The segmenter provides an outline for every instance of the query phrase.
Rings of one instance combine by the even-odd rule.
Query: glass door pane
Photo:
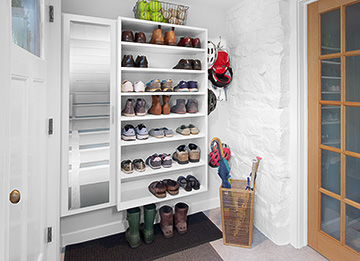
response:
[[[356,208],[349,205],[346,205],[346,245],[347,245],[357,251],[360,252],[360,210]]]
[[[353,56],[351,57],[347,57],[346,60],[346,100],[352,102],[360,102],[360,73],[359,75],[360,67],[360,56]]]
[[[321,99],[323,100],[327,100],[340,101],[341,97],[341,65],[340,58],[335,58],[333,59],[322,60],[321,63],[321,69],[322,73],[321,80]]]
[[[12,38],[14,43],[26,50],[39,57],[41,56],[41,43],[42,33],[41,31],[42,27],[41,23],[40,0],[12,0]]]
[[[321,15],[321,53],[322,55],[334,53],[339,53],[340,51],[340,42],[341,44],[340,37],[340,11],[339,9]]]
[[[359,136],[360,130],[360,107],[351,107],[347,106],[346,109],[346,149],[349,151],[353,152],[360,153],[360,134]]]
[[[339,195],[340,195],[340,175],[341,165],[340,154],[338,153],[333,152],[324,150],[322,150],[321,159],[321,165],[322,167],[321,171],[322,175],[321,176],[321,187],[326,189]]]
[[[341,123],[340,119],[341,115],[340,111],[340,106],[321,105],[321,120],[322,118],[321,125],[321,138],[322,136],[321,142],[323,145],[332,146],[330,147],[340,148],[341,142],[340,143],[341,127]]]
[[[321,230],[326,233],[338,240],[340,240],[340,201],[329,196],[324,194],[321,194]]]
[[[356,3],[358,4],[351,5],[347,7],[346,8],[346,51],[359,50],[360,48],[360,3]]]
[[[346,158],[346,198],[347,198],[354,201],[358,203],[360,203],[360,159],[348,156]]]

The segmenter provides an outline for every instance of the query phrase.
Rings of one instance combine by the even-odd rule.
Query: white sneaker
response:
[[[132,82],[128,81],[123,81],[122,85],[121,86],[121,92],[133,92],[134,90]]]
[[[135,82],[134,85],[134,91],[137,92],[144,92],[145,90],[145,84],[141,81],[137,81],[139,82]]]

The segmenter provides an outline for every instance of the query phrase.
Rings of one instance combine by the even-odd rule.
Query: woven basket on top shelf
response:
[[[170,3],[165,2],[161,1],[157,1],[151,0],[153,1],[138,0],[135,5],[133,9],[134,14],[135,18],[145,20],[149,20],[157,22],[161,22],[181,25],[185,25],[187,20],[188,12],[189,7],[187,6]]]

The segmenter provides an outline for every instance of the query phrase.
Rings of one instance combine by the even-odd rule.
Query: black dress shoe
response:
[[[132,55],[124,55],[123,59],[122,60],[121,66],[124,67],[135,67],[135,63]]]
[[[195,70],[201,70],[201,61],[196,59],[197,60],[191,60],[192,69]]]
[[[138,55],[135,62],[135,66],[138,67],[143,68],[147,68],[148,66],[148,62],[146,56],[142,55]]]
[[[191,70],[192,68],[192,67],[191,63],[189,59],[181,59],[175,67],[172,68],[175,69],[184,69]]]
[[[193,189],[196,190],[200,189],[200,183],[197,178],[192,175],[187,175],[186,179],[190,184]]]

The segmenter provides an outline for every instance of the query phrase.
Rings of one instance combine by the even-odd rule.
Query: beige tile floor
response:
[[[250,261],[280,261],[284,260],[289,261],[297,261],[306,260],[310,261],[327,260],[327,259],[308,246],[296,250],[292,245],[279,246],[275,244],[266,237],[258,230],[254,227],[252,249],[230,246],[224,245],[222,239],[217,240],[210,243],[224,261],[234,261],[238,260],[245,261],[249,260]],[[221,229],[221,216],[220,209],[218,208],[203,212]]]

